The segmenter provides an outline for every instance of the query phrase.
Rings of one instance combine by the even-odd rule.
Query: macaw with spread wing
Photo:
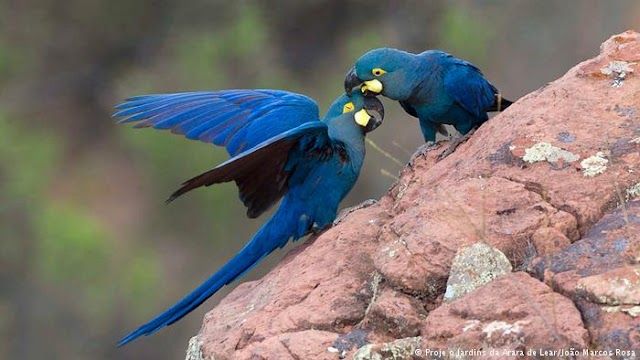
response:
[[[138,122],[136,127],[153,127],[159,129],[170,129],[175,133],[221,146],[225,146],[232,158],[214,168],[183,183],[181,187],[171,195],[170,200],[198,187],[233,181],[238,185],[241,199],[247,208],[249,217],[257,217],[283,197],[280,207],[240,252],[191,293],[161,314],[120,340],[119,347],[143,335],[149,335],[179,320],[197,307],[221,288],[244,274],[277,248],[282,247],[292,238],[296,240],[310,233],[315,225],[320,228],[330,225],[335,218],[339,204],[355,184],[365,157],[364,135],[377,128],[383,120],[385,109],[376,97],[366,97],[360,92],[338,97],[321,121],[317,104],[310,98],[289,92],[272,90],[230,90],[225,91],[151,95],[134,97],[117,107],[119,111],[113,116],[125,118],[120,122]]]
[[[347,73],[344,82],[346,92],[350,93],[354,87],[359,86],[363,93],[381,94],[391,99],[399,101],[403,109],[409,114],[418,118],[425,142],[435,142],[437,132],[447,136],[447,132],[443,125],[451,123],[463,136],[489,119],[487,112],[502,111],[513,103],[502,97],[498,89],[485,79],[481,71],[472,64],[442,51],[431,50],[416,54],[390,48],[378,48],[370,51],[361,56]]]

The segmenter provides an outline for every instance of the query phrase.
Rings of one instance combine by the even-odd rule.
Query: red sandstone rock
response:
[[[597,275],[581,278],[576,285],[576,290],[581,291],[591,301],[596,303],[614,305],[640,305],[640,264],[633,266],[623,266]]]
[[[640,260],[640,201],[632,201],[603,217],[588,233],[585,237],[558,253],[545,256],[534,260],[531,267],[534,275],[548,284],[559,293],[571,298],[581,311],[586,327],[590,333],[593,348],[610,350],[621,349],[640,349],[640,306],[640,269],[637,264]]]
[[[261,280],[240,285],[206,316],[199,337],[203,358],[254,359],[336,359],[340,355],[350,357],[365,343],[391,343],[395,340],[421,335],[425,346],[461,347],[485,343],[495,348],[526,349],[536,346],[579,346],[597,350],[617,346],[638,349],[638,319],[622,311],[608,313],[574,289],[580,279],[639,262],[638,216],[632,223],[621,221],[622,209],[592,227],[625,199],[626,191],[640,180],[640,125],[640,34],[629,32],[614,36],[602,45],[601,54],[570,69],[565,76],[528,95],[482,126],[469,140],[441,162],[435,159],[447,145],[414,160],[413,166],[405,169],[395,187],[376,204],[349,214],[341,223],[296,249]],[[536,260],[531,272],[546,285],[522,273],[508,274],[449,304],[440,305],[451,264],[458,249],[478,242],[486,243],[502,251],[516,269],[523,269],[538,252],[546,256]],[[582,161],[595,155],[608,162],[596,169],[593,161]],[[570,299],[575,302],[585,321],[584,325]],[[381,345],[370,348],[387,349]]]
[[[542,255],[554,253],[559,251],[570,244],[570,240],[568,239],[566,235],[554,228],[543,227],[539,229],[533,234],[532,239],[535,248],[538,255]]]
[[[361,328],[366,329],[379,329],[384,330],[382,337],[386,339],[391,338],[397,339],[419,335],[422,324],[427,315],[427,311],[421,309],[421,305],[420,301],[412,297],[388,288],[383,288],[378,294],[369,311],[363,320]]]
[[[500,356],[507,356],[512,352],[516,354],[521,351],[526,354],[528,350],[586,348],[588,344],[588,337],[579,313],[572,301],[557,293],[547,286],[523,272],[518,272],[503,276],[455,301],[441,306],[429,314],[422,330],[422,349],[443,350],[447,352],[459,350],[483,350],[480,358],[495,358],[491,351],[496,352]]]

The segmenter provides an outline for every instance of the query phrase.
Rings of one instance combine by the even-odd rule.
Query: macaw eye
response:
[[[375,76],[380,76],[386,73],[386,71],[380,68],[375,68],[372,70],[372,74]]]
[[[348,113],[354,111],[354,104],[351,102],[349,102],[345,104],[343,108],[343,114],[346,113]]]

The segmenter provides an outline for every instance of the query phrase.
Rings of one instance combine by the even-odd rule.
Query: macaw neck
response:
[[[364,162],[365,152],[364,136],[362,135],[349,139],[331,139],[333,151],[333,159],[330,166],[335,170],[332,171],[337,171],[336,184],[340,184],[331,189],[337,196],[338,201],[336,207],[354,186],[359,175]]]
[[[400,60],[402,65],[403,66],[389,74],[388,77],[384,83],[383,95],[391,99],[399,101],[407,101],[413,94],[413,90],[419,87],[420,83],[423,79],[426,70],[417,54],[403,53]]]
[[[327,122],[328,128],[328,134],[331,141],[332,145],[338,152],[347,157],[347,159],[341,159],[349,162],[349,166],[359,171],[364,159],[364,136],[362,128],[355,122],[351,113],[350,113],[328,120]]]
[[[365,149],[364,136],[359,137],[359,138],[348,141],[332,140],[335,148],[340,151],[345,158],[340,160],[348,160],[344,164],[345,166],[349,166],[355,173],[359,173],[364,161],[365,153]]]

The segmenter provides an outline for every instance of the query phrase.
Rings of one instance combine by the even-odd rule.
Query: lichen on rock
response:
[[[399,360],[412,358],[416,353],[416,349],[418,349],[421,341],[421,337],[412,337],[410,338],[406,338],[400,339],[390,342],[378,344],[369,344],[362,347],[357,351],[353,357],[353,360]]]
[[[193,336],[189,341],[188,348],[187,348],[185,360],[202,360],[204,359],[202,355],[201,344],[200,339],[199,341],[199,336]]]
[[[527,162],[532,163],[544,161],[547,161],[551,163],[555,163],[562,159],[563,160],[570,163],[579,160],[579,156],[568,151],[555,146],[546,142],[538,142],[529,148],[525,149],[525,154],[522,159]]]
[[[465,248],[459,250],[452,264],[449,278],[444,296],[444,301],[452,301],[488,283],[496,278],[512,271],[512,266],[508,259],[500,250],[483,243],[477,243],[469,247]]]
[[[583,160],[580,164],[582,168],[584,177],[593,177],[599,174],[604,173],[607,168],[607,164],[609,163],[609,160],[605,158],[604,152],[597,152],[596,154]]]
[[[634,185],[626,190],[626,201],[628,201],[632,199],[640,196],[640,182],[639,182]]]
[[[591,276],[582,278],[577,282],[576,290],[579,291],[591,300],[598,303],[610,305],[640,305],[640,265],[630,266],[620,267],[601,274]]]
[[[600,70],[602,74],[612,77],[613,81],[612,86],[617,87],[622,86],[623,82],[626,77],[628,73],[634,72],[634,69],[631,67],[629,62],[623,61],[612,61]]]

